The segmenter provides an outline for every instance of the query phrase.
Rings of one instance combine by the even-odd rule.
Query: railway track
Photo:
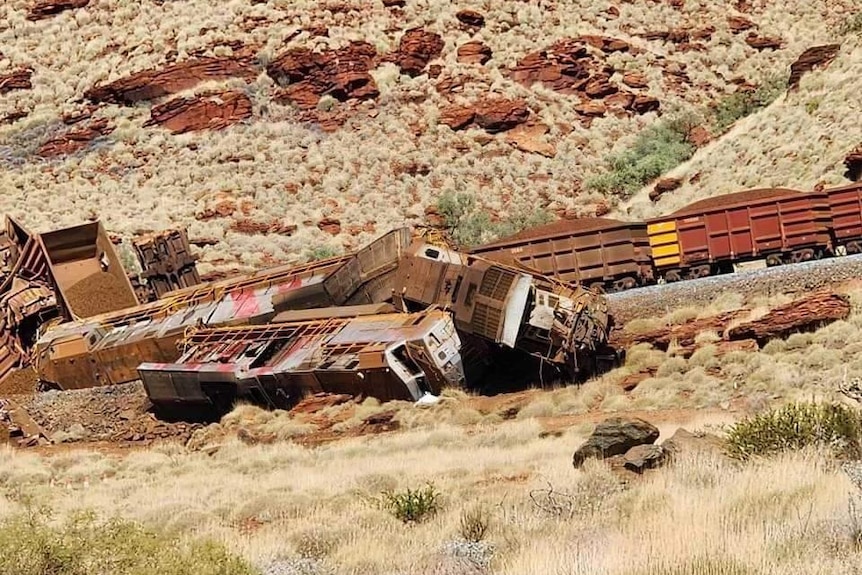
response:
[[[686,306],[707,306],[723,293],[734,292],[747,297],[753,295],[800,294],[822,287],[845,284],[854,280],[862,280],[862,253],[857,255],[829,258],[793,264],[719,275],[673,283],[640,287],[607,295],[610,309],[618,326],[636,318],[657,317]]]

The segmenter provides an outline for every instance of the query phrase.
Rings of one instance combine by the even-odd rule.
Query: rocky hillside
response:
[[[608,170],[607,157],[629,148],[643,130],[683,116],[689,120],[680,147],[702,148],[682,170],[683,187],[668,197],[686,198],[764,182],[806,186],[826,176],[840,180],[840,162],[862,139],[854,96],[862,81],[851,69],[859,59],[859,39],[852,25],[858,0],[811,2],[800,0],[665,0],[448,2],[421,0],[330,0],[319,2],[276,0],[141,0],[9,0],[0,7],[0,186],[0,207],[37,229],[73,224],[99,216],[111,230],[127,237],[151,229],[183,224],[202,247],[204,271],[293,261],[357,246],[397,225],[437,220],[435,206],[441,196],[466,193],[493,222],[537,207],[561,218],[607,212],[618,204],[621,190],[593,183]],[[777,81],[782,94],[792,65],[809,47],[839,45],[790,93],[760,113],[717,131],[711,115],[717,105]]]

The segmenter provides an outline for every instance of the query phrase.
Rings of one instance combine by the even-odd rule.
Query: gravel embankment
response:
[[[649,286],[608,295],[609,305],[618,325],[639,317],[656,317],[685,306],[706,306],[724,292],[735,292],[743,295],[802,294],[818,288],[835,285],[856,279],[862,280],[862,254],[853,256],[839,257],[750,271],[727,274],[669,284]]]

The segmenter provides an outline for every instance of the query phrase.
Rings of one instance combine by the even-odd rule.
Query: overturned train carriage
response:
[[[425,393],[438,394],[443,387],[464,385],[464,372],[460,354],[461,342],[450,315],[440,310],[433,309],[411,314],[393,313],[339,317],[343,312],[330,317],[326,310],[321,310],[321,319],[229,328],[205,328],[194,332],[183,342],[186,350],[180,358],[170,363],[144,363],[137,367],[151,402],[164,411],[197,409],[219,412],[229,409],[237,399],[243,398],[272,407],[287,407],[309,393],[323,392],[373,396],[383,400],[419,400]]]
[[[496,343],[506,348],[518,349],[556,365],[570,377],[585,376],[607,367],[601,363],[615,364],[619,359],[607,343],[612,324],[605,296],[576,285],[555,281],[545,276],[428,244],[416,243],[405,256],[394,279],[394,299],[405,310],[421,309],[432,304],[451,309],[456,326],[462,333]]]
[[[143,362],[173,362],[179,357],[178,345],[188,329],[199,327],[258,325],[268,323],[282,310],[369,303],[380,297],[380,279],[392,274],[411,236],[403,230],[397,230],[385,235],[354,254],[301,266],[275,268],[240,277],[170,292],[157,301],[117,312],[59,325],[41,335],[34,347],[35,366],[40,380],[47,385],[61,389],[71,389],[129,382],[138,378],[136,367]]]

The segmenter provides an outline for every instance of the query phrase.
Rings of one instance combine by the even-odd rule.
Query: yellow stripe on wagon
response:
[[[653,260],[656,266],[660,267],[677,265],[681,262],[679,240],[675,221],[668,221],[648,225],[647,228]]]

